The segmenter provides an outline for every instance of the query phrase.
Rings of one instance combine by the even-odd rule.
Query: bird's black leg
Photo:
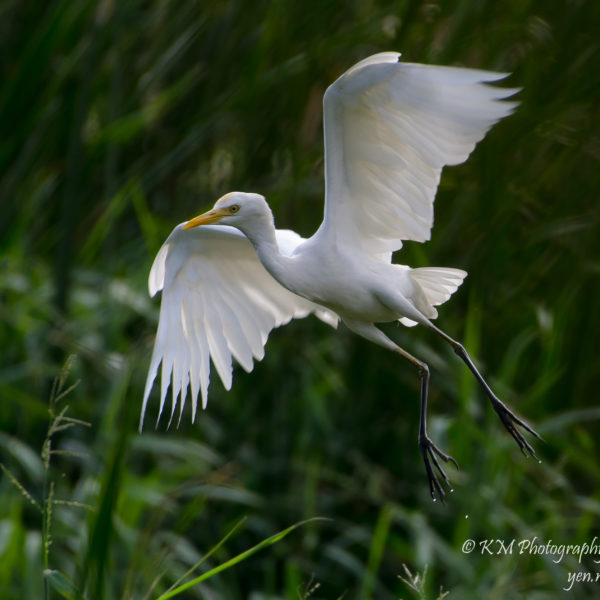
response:
[[[438,458],[446,462],[453,462],[458,469],[458,465],[454,459],[439,450],[428,437],[426,423],[429,380],[429,370],[427,365],[423,362],[404,350],[391,340],[380,330],[372,324],[344,318],[344,322],[351,330],[365,338],[383,347],[393,351],[409,361],[417,368],[421,381],[420,422],[418,442],[425,466],[432,498],[436,501],[436,495],[443,501],[445,494],[435,469],[448,486],[449,481],[440,464]]]
[[[539,461],[533,448],[518,429],[519,427],[527,431],[537,438],[542,439],[540,435],[525,422],[514,414],[494,393],[489,386],[474,364],[464,347],[435,326],[430,325],[435,331],[451,344],[455,352],[466,364],[484,390],[501,421],[505,427],[514,439],[525,456],[529,455]]]
[[[438,457],[445,462],[451,462],[458,468],[457,462],[451,457],[440,450],[431,440],[427,434],[427,409],[429,378],[429,369],[425,363],[419,364],[419,373],[421,380],[420,419],[418,442],[425,466],[426,471],[429,481],[430,491],[433,501],[436,501],[436,494],[443,503],[445,495],[443,488],[433,468],[434,466],[443,479],[446,485],[450,486],[449,480],[439,462]]]

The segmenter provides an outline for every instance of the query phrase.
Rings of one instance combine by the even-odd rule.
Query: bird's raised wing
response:
[[[495,122],[511,113],[518,103],[501,101],[520,90],[492,87],[484,84],[504,78],[506,74],[461,68],[400,63],[398,53],[382,53],[363,60],[350,69],[327,89],[324,100],[326,197],[325,216],[319,235],[328,236],[372,256],[385,255],[401,247],[401,240],[428,241],[433,221],[433,202],[443,166],[464,162],[477,144]]]
[[[253,367],[253,359],[262,360],[269,331],[296,318],[306,317],[311,312],[333,326],[337,325],[337,315],[289,291],[278,283],[262,266],[254,249],[246,237],[235,228],[215,225],[183,230],[181,223],[173,231],[156,256],[149,277],[149,291],[151,296],[162,290],[162,298],[158,328],[144,395],[140,425],[141,429],[149,395],[162,361],[159,419],[162,413],[169,384],[172,388],[171,420],[179,397],[180,417],[186,400],[188,384],[191,388],[192,421],[196,413],[198,393],[206,407],[211,359],[226,389],[230,389],[232,382],[232,355],[248,373]],[[277,239],[281,252],[289,255],[303,239],[293,231],[277,230]]]

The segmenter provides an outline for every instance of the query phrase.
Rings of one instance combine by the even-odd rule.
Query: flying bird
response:
[[[521,430],[540,437],[493,393],[462,345],[431,323],[437,316],[436,307],[449,299],[467,275],[463,270],[444,267],[412,268],[392,262],[392,253],[400,249],[403,240],[428,241],[433,223],[433,203],[443,166],[463,163],[493,124],[511,113],[518,103],[505,100],[520,90],[486,85],[508,76],[497,72],[401,62],[399,53],[385,52],[366,58],[349,69],[328,88],[324,96],[325,202],[323,222],[313,236],[306,240],[293,231],[276,229],[272,212],[262,194],[233,192],[219,198],[212,209],[176,227],[158,252],[149,275],[150,296],[162,290],[159,324],[144,394],[140,424],[141,430],[148,399],[161,363],[160,420],[169,385],[172,389],[171,420],[178,405],[180,419],[190,387],[193,422],[199,394],[206,408],[211,361],[227,391],[232,387],[233,358],[249,373],[255,360],[261,360],[270,330],[312,313],[335,328],[340,320],[353,332],[407,359],[416,369],[421,381],[419,443],[433,500],[445,498],[442,483],[450,483],[439,461],[457,463],[434,444],[427,433],[428,365],[398,346],[374,324],[397,321],[409,327],[419,324],[432,330],[448,342],[477,379],[502,422],[525,455],[536,456]]]

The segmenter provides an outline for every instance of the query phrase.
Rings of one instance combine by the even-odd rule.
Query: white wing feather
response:
[[[191,388],[192,421],[196,415],[198,394],[204,408],[207,402],[211,359],[225,388],[230,390],[232,383],[232,356],[248,372],[253,369],[254,359],[262,360],[264,347],[271,329],[285,324],[293,318],[301,318],[313,313],[332,326],[337,326],[337,315],[291,292],[282,286],[265,270],[248,239],[237,229],[226,226],[207,226],[181,231],[183,223],[175,228],[157,254],[149,276],[149,292],[152,297],[161,289],[163,294],[157,334],[144,394],[140,424],[142,428],[147,402],[161,363],[161,385],[159,419],[163,410],[169,385],[172,389],[171,420],[178,402],[181,416],[187,395],[188,384]],[[277,230],[277,239],[281,252],[288,255],[304,240],[293,231]]]
[[[401,240],[427,241],[433,221],[433,203],[443,166],[463,163],[492,125],[512,112],[518,103],[501,101],[520,90],[491,87],[484,84],[504,78],[506,74],[478,70],[397,62],[399,53],[382,53],[370,57],[351,68],[328,88],[324,100],[326,194],[325,217],[319,235],[328,236],[340,243],[351,243],[354,249],[389,261],[391,252],[401,247]]]

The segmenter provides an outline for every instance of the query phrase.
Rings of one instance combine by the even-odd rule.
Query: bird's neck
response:
[[[286,287],[290,288],[293,268],[291,264],[293,262],[291,258],[282,254],[276,239],[276,232],[272,213],[258,220],[246,223],[240,228],[249,240],[254,248],[261,262],[268,272],[278,281]]]

